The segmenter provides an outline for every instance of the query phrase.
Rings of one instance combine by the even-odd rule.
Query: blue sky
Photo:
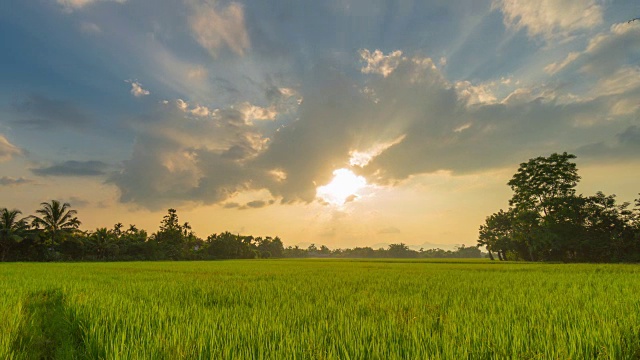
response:
[[[640,15],[640,1],[552,0],[529,2],[512,0],[396,1],[285,1],[13,0],[0,3],[0,169],[0,206],[32,212],[40,202],[59,197],[78,208],[87,228],[118,222],[142,224],[152,231],[167,207],[182,209],[200,235],[225,230],[282,234],[286,243],[322,242],[336,247],[402,241],[407,243],[472,244],[483,217],[505,206],[509,195],[505,185],[519,163],[536,156],[565,151],[577,154],[585,191],[606,190],[630,201],[639,190],[632,179],[640,170],[640,22],[627,22]],[[318,188],[330,183],[340,168],[367,182],[336,204],[319,195]]]

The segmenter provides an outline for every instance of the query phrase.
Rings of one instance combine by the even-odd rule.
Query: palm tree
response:
[[[21,213],[21,211],[16,209],[10,210],[6,208],[0,208],[0,251],[1,249],[0,261],[5,261],[6,255],[12,245],[21,241],[23,237],[28,229],[28,225],[24,218],[19,220],[18,217]]]
[[[114,243],[115,239],[115,234],[111,231],[104,227],[98,229],[90,235],[90,239],[92,240],[94,247],[95,252],[98,259],[108,259],[110,250],[113,250],[113,246],[118,246]]]
[[[77,210],[71,210],[69,202],[61,204],[58,200],[51,200],[51,203],[43,202],[41,204],[42,208],[35,212],[39,215],[33,216],[32,224],[35,228],[45,230],[43,231],[49,235],[52,244],[57,244],[56,240],[59,240],[60,236],[74,231],[78,229],[81,223],[75,215],[77,214]]]

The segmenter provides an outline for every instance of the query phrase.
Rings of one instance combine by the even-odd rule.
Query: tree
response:
[[[502,210],[488,217],[479,230],[478,246],[485,246],[489,251],[490,257],[492,251],[497,251],[499,259],[505,259],[506,252],[516,259],[523,259],[533,261],[640,261],[640,201],[636,200],[636,208],[629,209],[630,203],[616,204],[615,195],[605,195],[600,191],[594,196],[576,195],[575,188],[579,180],[576,164],[571,161],[576,156],[566,153],[560,154],[555,153],[547,157],[538,157],[521,164],[517,172],[508,183],[514,193],[509,203],[512,207],[506,212]]]
[[[387,253],[389,257],[398,258],[402,258],[417,257],[417,252],[410,249],[407,245],[403,243],[398,243],[400,244],[391,244],[388,246]]]
[[[492,251],[497,253],[499,260],[506,260],[506,252],[510,249],[513,235],[512,220],[512,212],[506,212],[501,209],[498,213],[495,213],[486,218],[485,224],[480,226],[479,233],[478,246],[485,246],[488,251],[490,257],[493,261]]]
[[[192,250],[189,246],[194,242],[195,236],[188,222],[180,225],[176,209],[168,209],[168,214],[163,217],[159,231],[152,236],[158,248],[158,252],[155,258],[166,258],[176,260],[187,258]]]
[[[41,203],[42,208],[35,211],[39,216],[33,216],[32,225],[37,229],[43,229],[52,245],[56,245],[63,239],[65,235],[73,232],[77,230],[81,223],[76,216],[77,212],[76,210],[71,210],[69,202],[61,204],[58,200],[51,200],[50,204],[46,202]]]
[[[21,213],[21,211],[16,209],[10,210],[6,208],[0,208],[0,261],[4,262],[9,251],[13,245],[20,242],[28,229],[28,225],[26,219],[18,219],[18,217]]]
[[[575,196],[575,188],[580,178],[577,172],[577,165],[570,160],[577,158],[574,154],[562,153],[554,153],[547,157],[536,157],[521,165],[508,184],[514,192],[509,204],[513,207],[512,237],[513,247],[520,258],[531,260],[558,260],[566,257],[569,245],[572,239],[572,232],[564,231],[577,221],[575,209],[579,207],[580,199]]]
[[[209,256],[216,259],[248,259],[257,257],[259,253],[256,248],[254,252],[252,241],[254,237],[237,235],[227,232],[219,234],[213,234],[208,237],[206,241],[207,246],[206,251]]]
[[[114,233],[119,232],[118,239],[119,246],[120,248],[119,253],[121,260],[145,260],[152,259],[154,254],[151,242],[147,242],[148,238],[147,231],[138,229],[135,225],[129,225],[129,227],[126,231],[122,231],[119,223],[114,226]]]
[[[575,196],[575,188],[580,179],[577,173],[577,165],[569,160],[577,158],[576,156],[565,152],[561,154],[554,153],[548,157],[538,157],[521,164],[517,172],[508,183],[508,184],[514,192],[512,199],[508,202],[511,206],[515,207],[516,211],[525,210],[531,210],[540,212],[547,216],[551,210],[552,199]]]
[[[108,260],[115,255],[117,255],[118,247],[116,243],[117,235],[112,231],[105,228],[97,228],[89,237],[92,243],[94,252],[97,259],[104,260]]]

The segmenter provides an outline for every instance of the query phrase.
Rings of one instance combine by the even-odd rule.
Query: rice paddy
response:
[[[17,263],[0,265],[0,359],[596,359],[640,359],[640,265],[545,264],[472,261],[283,259],[196,262],[54,263]]]

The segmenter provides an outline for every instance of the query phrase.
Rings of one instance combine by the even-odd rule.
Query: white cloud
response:
[[[105,1],[120,3],[124,3],[128,0],[57,0],[57,3],[62,6],[65,12],[71,12],[82,8],[88,5],[98,2],[107,2]]]
[[[597,75],[602,75],[607,76],[614,72],[622,66],[629,64],[637,64],[635,57],[640,46],[640,26],[634,26],[625,22],[612,25],[608,32],[601,33],[593,38],[590,42],[580,58],[575,61],[582,61],[580,70]]]
[[[362,49],[359,53],[362,59],[367,65],[361,68],[362,73],[368,74],[371,73],[379,74],[386,77],[394,71],[398,66],[402,57],[402,52],[399,50],[394,51],[385,56],[382,51],[378,50],[371,52],[367,49]]]
[[[150,94],[149,90],[144,89],[140,83],[132,80],[126,80],[131,84],[131,88],[130,92],[133,96],[138,97],[146,96]]]
[[[495,103],[497,99],[493,92],[491,88],[491,84],[486,84],[474,85],[468,81],[458,81],[455,85],[456,90],[461,99],[466,99],[466,104],[469,105],[482,104],[482,103],[486,104]]]
[[[181,99],[177,99],[175,102],[176,107],[186,113],[194,115],[198,117],[206,117],[215,114],[216,110],[209,109],[208,107],[198,104],[194,105],[190,105],[185,101]],[[165,106],[169,102],[164,102]]]
[[[216,56],[220,47],[224,45],[228,46],[232,51],[241,56],[250,48],[250,40],[245,25],[244,9],[242,5],[236,2],[232,2],[225,7],[217,5],[214,1],[193,1],[192,6],[193,11],[190,20],[190,24],[193,35],[200,45],[209,51],[212,56]]]
[[[207,78],[209,74],[207,69],[200,65],[199,65],[191,67],[187,71],[187,78],[191,80],[194,80],[201,81]]]
[[[392,146],[400,143],[404,139],[406,135],[403,135],[389,142],[384,142],[375,144],[368,149],[361,151],[357,150],[353,150],[349,152],[350,159],[349,160],[349,166],[365,167],[369,163],[376,157]]]
[[[9,142],[3,134],[0,134],[0,162],[10,161],[14,156],[22,155],[22,150],[17,147]]]
[[[640,45],[640,27],[624,22],[613,25],[607,30],[598,34],[591,39],[583,51],[576,51],[568,53],[564,60],[547,65],[544,69],[547,73],[554,74],[564,71],[574,70],[576,69],[584,73],[588,73],[600,77],[605,76],[609,76],[617,71],[621,68],[630,65],[635,65],[635,56]]]
[[[274,120],[278,114],[275,106],[266,107],[262,107],[254,105],[248,102],[244,102],[236,106],[237,110],[241,112],[244,116],[246,124],[253,124],[253,121]]]
[[[623,94],[635,89],[640,89],[640,67],[625,66],[609,76],[601,78],[595,86],[593,86],[589,94],[593,97],[603,96],[618,95]],[[637,99],[636,103],[640,104],[640,100]]]
[[[102,30],[97,24],[89,22],[82,22],[80,25],[80,29],[82,33],[89,34],[98,34],[102,33]]]
[[[550,74],[554,74],[565,68],[567,65],[571,63],[580,56],[580,53],[576,52],[570,52],[565,58],[563,61],[559,62],[552,63],[548,65],[544,68],[544,71]]]
[[[495,0],[493,6],[500,9],[504,16],[505,25],[516,30],[525,29],[530,37],[541,36],[548,40],[565,38],[578,31],[591,29],[603,23],[603,9],[599,0],[544,0],[530,1],[508,0]]]

